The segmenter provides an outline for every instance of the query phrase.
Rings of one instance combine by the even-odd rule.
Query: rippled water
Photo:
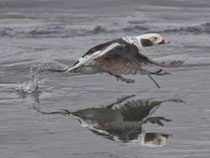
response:
[[[0,145],[0,157],[55,158],[59,157],[68,158],[120,157],[124,158],[139,157],[209,157],[210,139],[210,109],[209,105],[210,101],[210,45],[210,14],[209,10],[210,4],[208,0],[194,1],[186,0],[182,2],[165,0],[131,1],[120,1],[116,0],[100,1],[90,0],[84,1],[48,0],[44,1],[16,0],[0,1]],[[58,73],[46,71],[50,69],[61,69],[72,64],[91,47],[103,42],[127,35],[143,34],[149,32],[159,32],[165,39],[170,41],[170,45],[146,48],[142,50],[144,54],[158,61],[185,60],[184,64],[179,68],[163,70],[171,73],[171,75],[161,76],[153,76],[162,88],[158,90],[146,76],[140,75],[128,77],[136,80],[135,84],[125,84],[106,74],[86,75],[77,75],[66,73]]]

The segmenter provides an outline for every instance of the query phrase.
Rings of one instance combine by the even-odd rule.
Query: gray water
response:
[[[131,0],[109,0],[105,1],[99,0],[39,0],[35,1],[29,0],[5,0],[0,2],[0,157],[5,158],[88,158],[101,158],[114,157],[127,158],[140,157],[171,158],[176,157],[205,158],[210,157],[210,67],[210,0],[204,0],[173,0],[149,0],[145,1]],[[129,76],[137,82],[133,84],[128,84],[117,81],[107,74],[85,75],[74,75],[66,73],[56,73],[41,70],[60,69],[66,66],[70,66],[92,46],[127,35],[136,35],[148,32],[158,32],[171,44],[143,49],[142,52],[151,58],[158,61],[185,60],[184,64],[178,68],[170,69],[164,68],[164,71],[170,72],[172,75],[158,76],[153,76],[160,85],[161,89],[156,88],[152,82],[145,75]],[[73,112],[84,111],[90,109],[98,109],[103,110],[109,105],[126,96],[134,96],[114,106],[118,108],[130,101],[163,101],[154,112],[151,117],[162,117],[172,121],[161,122],[165,125],[151,124],[150,122],[143,124],[141,128],[146,132],[163,133],[173,135],[162,147],[149,147],[136,141],[124,141],[110,138],[110,133],[100,134],[92,130],[86,125],[81,123],[73,115],[63,114],[63,109]],[[103,114],[99,120],[110,115]],[[166,101],[172,99],[181,101]],[[150,69],[158,69],[154,67]]]

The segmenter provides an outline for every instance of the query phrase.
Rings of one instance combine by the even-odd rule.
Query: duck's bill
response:
[[[158,44],[167,44],[171,42],[164,40],[163,40]]]

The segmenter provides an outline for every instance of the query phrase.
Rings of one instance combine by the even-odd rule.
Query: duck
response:
[[[154,83],[158,88],[160,88],[159,84],[155,81],[151,75],[163,75],[169,73],[165,73],[160,69],[154,72],[148,70],[145,66],[149,64],[162,67],[176,67],[181,65],[184,61],[179,60],[175,61],[172,61],[168,63],[164,62],[158,62],[153,60],[141,53],[141,49],[145,47],[156,46],[170,43],[168,41],[163,39],[161,35],[157,33],[149,33],[145,34],[136,36],[127,36],[97,45],[88,50],[83,56],[78,59],[73,66],[69,68],[69,67],[65,68],[64,72],[70,72],[86,74],[107,73],[112,76],[113,76],[118,80],[128,83],[134,83],[135,80],[125,78],[121,75],[127,75],[146,74]]]

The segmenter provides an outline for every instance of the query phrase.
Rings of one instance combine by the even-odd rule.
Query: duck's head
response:
[[[142,47],[153,46],[164,44],[168,44],[169,42],[163,39],[160,34],[154,33],[150,33],[148,34],[144,34],[136,37],[142,45]]]

